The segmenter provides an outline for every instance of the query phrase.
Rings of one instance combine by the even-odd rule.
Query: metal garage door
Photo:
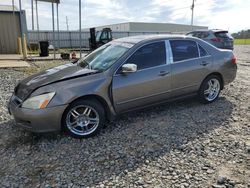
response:
[[[13,54],[17,53],[18,48],[17,45],[17,39],[20,35],[20,22],[18,13],[13,14],[12,12],[1,12],[0,10],[0,54]]]

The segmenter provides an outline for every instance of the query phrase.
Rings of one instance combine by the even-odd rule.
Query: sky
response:
[[[82,0],[82,28],[86,28],[117,23],[128,22],[153,22],[166,23],[191,24],[191,8],[192,0],[98,0]],[[250,0],[195,0],[194,15],[194,25],[208,26],[211,29],[225,29],[232,33],[235,32],[246,29],[250,29]],[[79,21],[78,17],[79,15],[78,0],[61,0],[61,4],[59,4],[59,22],[61,30],[66,30],[66,16],[68,17],[69,29],[72,30],[77,30],[79,27]],[[39,24],[40,30],[52,30],[52,22],[51,3],[38,2],[39,18]],[[31,0],[22,0],[22,7],[26,10],[26,14],[28,29],[31,29]],[[11,5],[12,0],[0,0],[0,5]],[[18,0],[14,0],[14,1],[18,8]]]

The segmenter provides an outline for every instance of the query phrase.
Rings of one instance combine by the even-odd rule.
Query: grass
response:
[[[250,45],[250,39],[234,39],[234,44],[237,45]]]

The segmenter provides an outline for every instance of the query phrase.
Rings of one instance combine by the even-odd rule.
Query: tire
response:
[[[65,111],[62,118],[62,127],[66,132],[66,133],[75,138],[87,138],[95,135],[100,131],[103,126],[105,122],[105,112],[102,106],[98,101],[94,100],[77,100],[79,101],[74,102],[68,106],[68,107]]]
[[[215,101],[219,96],[221,89],[222,82],[220,77],[216,75],[210,75],[212,76],[208,76],[202,83],[199,90],[198,94],[200,102],[204,104],[211,103]]]

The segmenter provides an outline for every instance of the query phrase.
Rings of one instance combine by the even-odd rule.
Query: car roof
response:
[[[213,29],[210,31],[217,32],[229,32],[227,30],[217,29]]]
[[[227,30],[217,29],[212,29],[208,30],[204,29],[205,30],[195,30],[188,33],[199,32],[210,32],[208,31],[217,32],[229,32]]]
[[[185,35],[181,35],[165,34],[155,34],[153,35],[142,35],[126,37],[117,39],[114,41],[119,42],[131,43],[135,44],[136,43],[150,41],[155,40],[159,40],[164,39],[162,40],[169,39],[181,39],[188,38],[193,39],[193,37],[190,37]]]

